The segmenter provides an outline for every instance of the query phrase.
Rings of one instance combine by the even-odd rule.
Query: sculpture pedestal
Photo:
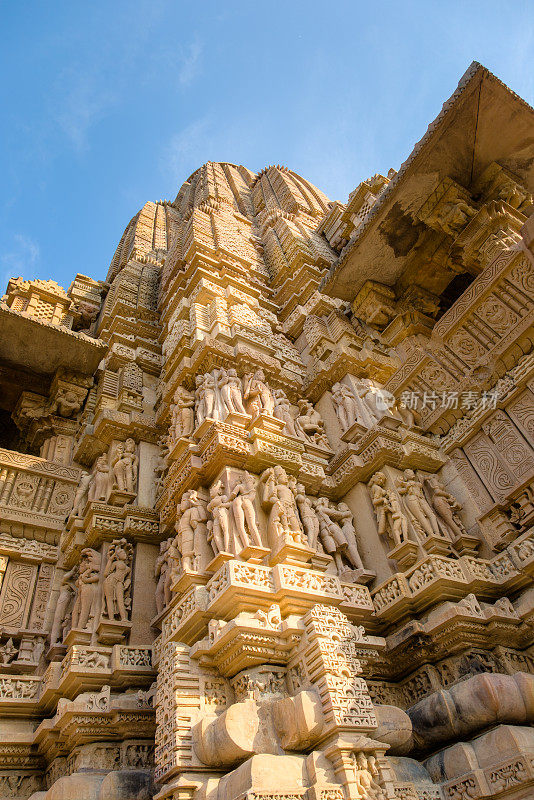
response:
[[[367,432],[368,428],[361,424],[356,422],[342,434],[341,439],[348,443],[352,443],[360,439],[363,434]]]
[[[269,564],[273,566],[279,563],[291,564],[297,566],[301,566],[311,561],[316,554],[314,550],[306,545],[299,544],[291,541],[286,541],[279,549],[272,554],[269,560]]]
[[[406,540],[388,552],[388,558],[395,560],[403,570],[411,566],[417,561],[419,554],[419,546],[414,541]]]
[[[480,538],[466,533],[455,538],[452,543],[454,550],[460,555],[476,556],[481,543]]]
[[[74,645],[91,645],[92,631],[84,629],[78,629],[72,628],[68,633],[64,640],[64,645],[67,649]]]
[[[339,576],[342,581],[349,583],[369,584],[376,576],[376,572],[372,570],[347,568]]]
[[[46,658],[50,661],[61,661],[67,653],[67,648],[64,644],[56,643],[50,647],[46,653]]]
[[[232,560],[235,556],[228,552],[224,551],[220,551],[208,564],[205,571],[210,574],[214,574],[223,566],[225,562]]]
[[[108,500],[108,504],[115,506],[122,507],[134,501],[138,494],[117,489],[113,489],[110,494]]]
[[[110,645],[117,644],[123,642],[125,636],[132,626],[132,623],[127,620],[111,620],[106,618],[102,618],[97,629],[97,635],[99,643]]]
[[[261,563],[270,552],[270,548],[261,547],[253,545],[249,545],[242,549],[238,554],[238,558],[253,563]]]
[[[174,593],[182,594],[194,586],[203,585],[207,583],[210,576],[206,574],[188,570],[183,570],[178,577],[173,583],[170,590]]]
[[[439,555],[448,556],[452,555],[452,543],[450,540],[443,537],[434,536],[430,536],[422,541],[422,545],[426,552]]]

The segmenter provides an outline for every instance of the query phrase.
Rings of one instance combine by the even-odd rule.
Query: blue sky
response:
[[[67,287],[77,271],[102,279],[127,222],[147,200],[173,199],[182,183],[203,161],[222,160],[241,163],[256,171],[271,163],[284,164],[311,180],[333,199],[343,200],[361,179],[401,164],[473,59],[480,61],[534,105],[534,1],[411,0],[394,1],[207,0],[195,3],[178,0],[72,0],[51,2],[0,0],[2,83],[0,90],[0,295],[9,276],[52,278]]]

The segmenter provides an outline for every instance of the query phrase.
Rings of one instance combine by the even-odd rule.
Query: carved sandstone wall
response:
[[[77,275],[67,292],[52,281],[12,279],[0,304],[0,626],[0,799],[49,800],[452,800],[531,797],[534,792],[534,554],[533,339],[534,251],[532,109],[476,63],[401,169],[360,183],[345,204],[329,201],[319,189],[284,167],[271,166],[256,174],[230,163],[206,163],[186,181],[173,202],[147,203],[126,227],[104,282]],[[471,152],[474,103],[481,145]]]

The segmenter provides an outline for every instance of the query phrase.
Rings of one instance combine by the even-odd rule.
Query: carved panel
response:
[[[464,446],[464,450],[475,470],[495,500],[501,499],[512,490],[516,482],[509,470],[502,462],[496,451],[494,446],[490,439],[482,433],[479,433]]]
[[[37,566],[10,560],[0,596],[0,625],[16,628],[25,627],[37,573]]]

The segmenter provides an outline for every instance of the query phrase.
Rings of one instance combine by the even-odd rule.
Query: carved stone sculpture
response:
[[[454,497],[444,489],[437,477],[425,478],[425,482],[429,488],[432,508],[437,516],[437,520],[440,527],[444,534],[450,538],[464,535],[466,532],[464,527],[458,518],[457,513],[462,507]]]
[[[178,535],[178,544],[181,557],[182,568],[187,571],[195,570],[195,533],[204,526],[208,518],[205,504],[196,490],[189,490],[182,497],[179,508],[180,514],[176,527]]]
[[[306,495],[304,484],[296,483],[294,491],[297,506],[304,530],[308,540],[308,546],[316,550],[319,536],[320,524],[312,499]]]
[[[233,488],[228,498],[231,504],[237,536],[242,548],[248,547],[251,543],[255,546],[260,547],[262,546],[261,536],[258,528],[255,504],[256,492],[255,482],[249,473],[244,473],[242,480],[237,483]]]
[[[285,423],[284,433],[290,436],[298,437],[300,435],[296,428],[296,421],[293,415],[290,402],[282,389],[276,389],[273,393],[275,405],[274,408],[273,415]]]
[[[315,509],[319,522],[319,538],[326,552],[333,557],[339,573],[344,571],[343,556],[347,558],[352,567],[363,570],[363,565],[357,547],[351,510],[344,503],[336,508],[326,497],[319,497],[315,502]]]
[[[55,609],[53,621],[50,636],[50,646],[52,647],[58,643],[62,637],[63,626],[76,591],[76,579],[78,571],[78,567],[76,566],[64,573]]]
[[[135,441],[129,437],[125,442],[118,445],[115,457],[113,461],[113,466],[114,484],[120,491],[124,491],[132,494],[136,493],[137,489],[138,458],[136,452],[136,448]]]
[[[88,498],[90,486],[93,479],[92,473],[84,473],[81,478],[74,498],[74,502],[72,512],[73,516],[81,516],[85,508]]]
[[[397,481],[398,491],[403,496],[404,504],[413,523],[418,531],[424,536],[441,536],[437,519],[433,511],[424,495],[423,486],[416,476],[413,470],[408,469],[403,472],[403,478]]]
[[[371,494],[371,498],[377,519],[379,535],[388,535],[393,541],[396,547],[400,545],[408,538],[408,521],[394,492],[390,491],[385,488],[386,478],[383,473],[377,471],[372,477],[369,483]]]
[[[193,433],[194,427],[194,414],[195,396],[183,387],[179,387],[174,394],[174,401],[171,407],[171,432],[173,441],[183,437],[189,437]]]
[[[250,373],[244,377],[244,390],[243,397],[247,404],[247,411],[253,418],[261,414],[273,416],[274,414],[275,401],[272,393],[265,381],[265,376],[262,370],[257,370],[254,374]]]
[[[100,554],[91,548],[84,548],[81,552],[81,559],[78,572],[78,577],[76,581],[76,590],[77,592],[72,615],[72,628],[82,630],[86,629],[90,620],[95,615],[95,606],[98,594],[97,592],[100,570]]]
[[[155,565],[155,577],[157,581],[155,595],[156,607],[158,615],[161,614],[167,602],[166,591],[166,586],[170,569],[168,550],[171,544],[172,540],[168,539],[160,543],[160,550]]]
[[[102,615],[113,621],[117,614],[123,623],[128,620],[127,608],[130,602],[129,591],[131,584],[131,568],[132,546],[124,539],[113,541],[110,545],[102,584],[103,592],[103,608]]]
[[[241,382],[234,367],[227,369],[220,369],[219,385],[221,400],[227,414],[232,413],[247,414],[243,404],[243,392]]]
[[[362,399],[357,395],[347,386],[341,383],[337,383],[332,386],[332,399],[336,413],[343,431],[347,430],[356,423],[368,428],[372,427],[376,423],[376,419]]]
[[[308,439],[321,446],[330,448],[330,444],[325,432],[324,423],[320,415],[311,402],[305,399],[300,399],[298,402],[299,413],[295,423],[297,435],[304,440]]]
[[[88,497],[89,501],[105,501],[107,498],[109,487],[110,470],[107,458],[107,455],[102,455],[97,459],[88,493]]]
[[[208,538],[211,543],[216,556],[219,552],[231,552],[231,513],[233,504],[229,497],[224,493],[221,481],[216,481],[210,489],[210,501],[207,505],[207,509],[211,514],[213,519],[208,522]]]
[[[289,540],[301,544],[303,539],[301,524],[298,517],[298,513],[294,495],[290,487],[288,476],[283,467],[277,466],[266,469],[261,477],[262,506],[269,512],[268,527],[268,533],[269,541],[280,545]]]

